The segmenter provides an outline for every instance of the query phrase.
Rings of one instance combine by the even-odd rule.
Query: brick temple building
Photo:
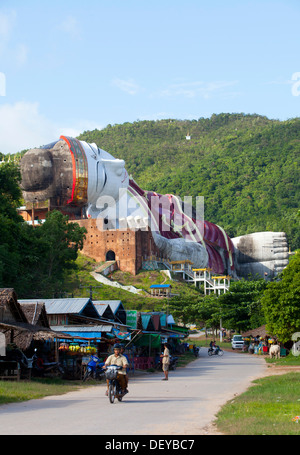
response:
[[[107,229],[102,219],[70,219],[71,222],[76,222],[87,230],[86,237],[83,248],[81,252],[85,255],[99,262],[110,261],[115,261],[119,270],[136,275],[139,269],[141,269],[143,261],[154,256],[160,257],[159,251],[156,247],[150,231],[126,229],[128,230],[119,230]],[[40,221],[45,219],[46,214],[49,210],[48,203],[40,203],[34,205],[34,209],[30,203],[25,207],[19,208],[19,213],[26,221],[30,223],[34,220],[36,225],[40,219]]]
[[[102,219],[83,219],[75,221],[82,227],[85,227],[87,231],[86,238],[82,252],[85,255],[94,259],[98,262],[109,261],[116,261],[119,270],[128,272],[135,276],[142,265],[143,261],[152,256],[160,256],[159,252],[156,247],[150,231],[136,230],[126,229],[128,230],[119,230],[105,229]]]

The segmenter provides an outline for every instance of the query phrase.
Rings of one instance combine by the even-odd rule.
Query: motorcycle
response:
[[[175,370],[177,366],[178,361],[178,357],[176,356],[170,356],[170,364],[169,369],[171,370]]]
[[[42,358],[38,357],[36,353],[37,349],[35,349],[35,352],[32,358],[32,372],[34,376],[41,377],[51,377],[64,376],[65,374],[65,370],[62,365],[58,362],[44,362]]]
[[[169,371],[170,370],[175,370],[177,366],[178,360],[178,358],[179,357],[170,355]],[[162,370],[162,359],[160,359],[156,365],[156,369],[158,370]]]
[[[221,348],[209,348],[208,351],[208,355],[210,356],[214,355],[223,356],[224,352]]]
[[[58,362],[39,362],[40,359],[35,359],[37,360],[33,362],[33,374],[37,376],[45,377],[64,376],[65,374],[65,370],[62,365]]]
[[[103,367],[105,363],[100,360],[96,355],[92,355],[86,367],[86,370],[84,374],[83,381],[84,382],[88,379],[92,377],[94,379],[100,379],[104,376],[104,372],[102,368]]]
[[[65,374],[65,370],[60,364],[59,362],[45,362],[40,358],[38,357],[36,348],[34,349],[34,353],[32,357],[28,358],[20,349],[16,348],[9,353],[9,358],[16,360],[20,363],[21,370],[21,374],[25,375],[25,371],[29,377],[33,376],[37,377],[52,376],[61,376]]]
[[[195,357],[198,357],[200,352],[200,348],[198,346],[194,345],[193,346],[193,355],[194,353]]]
[[[115,365],[111,365],[106,367],[105,373],[106,379],[110,380],[109,381],[109,384],[108,395],[110,403],[114,403],[115,398],[116,398],[121,402],[123,397],[127,392],[123,393],[119,382],[117,378],[118,374],[118,370],[120,370],[124,367]]]
[[[36,354],[33,355],[32,358],[28,358],[19,348],[15,348],[7,352],[7,359],[16,361],[19,363],[21,372],[21,377],[27,377],[30,379],[32,374],[33,364],[36,358]]]

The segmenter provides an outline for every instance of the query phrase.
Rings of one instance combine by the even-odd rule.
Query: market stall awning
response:
[[[189,335],[189,329],[187,327],[175,325],[174,326],[173,324],[171,329],[162,329],[164,330],[168,330],[174,332],[176,332],[185,336],[185,337]]]
[[[183,333],[181,333],[171,329],[165,329],[163,327],[161,331],[163,336],[169,338],[178,338],[182,339],[186,337],[187,336]]]
[[[150,346],[153,348],[161,348],[161,335],[159,334],[151,333],[147,333],[143,332],[140,337],[139,337],[134,341],[134,345],[137,346]]]
[[[76,325],[72,326],[54,326],[51,328],[55,331],[59,332],[62,334],[66,334],[76,338],[99,339],[104,335],[102,334],[108,334],[112,331],[113,325],[104,325],[78,326]]]

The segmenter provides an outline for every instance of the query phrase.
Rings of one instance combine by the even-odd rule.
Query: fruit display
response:
[[[76,343],[69,343],[71,344],[65,343],[60,343],[59,350],[59,351],[68,352],[71,354],[77,353],[84,354],[88,354],[92,355],[97,353],[97,348],[93,345],[82,344]]]

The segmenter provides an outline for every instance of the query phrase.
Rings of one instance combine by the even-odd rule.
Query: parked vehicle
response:
[[[105,374],[107,380],[108,378],[109,382],[109,386],[108,395],[110,403],[114,403],[116,397],[118,401],[122,401],[122,399],[126,393],[127,392],[123,393],[119,382],[117,378],[118,372],[118,370],[120,370],[124,367],[115,365],[111,365],[106,367]]]
[[[200,347],[199,347],[195,345],[193,345],[193,355],[194,353],[195,357],[198,357],[200,352]]]
[[[213,347],[208,349],[208,355],[210,356],[214,355],[223,356],[224,352],[221,348],[216,348],[218,347],[213,348]]]
[[[34,368],[34,361],[35,363],[37,357],[36,352],[37,351],[35,348],[33,356],[30,358],[26,357],[26,356],[19,348],[15,347],[15,348],[7,352],[7,359],[16,361],[19,363],[21,372],[21,377],[31,377],[33,368]]]
[[[105,363],[100,360],[96,355],[92,355],[86,367],[86,370],[83,378],[83,382],[84,382],[90,378],[97,379],[102,379],[105,374],[102,368],[103,367]]]
[[[244,346],[244,341],[242,336],[240,335],[234,335],[231,342],[232,349],[242,349]]]
[[[62,365],[58,362],[45,362],[35,354],[33,360],[32,370],[32,374],[35,376],[42,377],[54,377],[61,376],[61,377],[65,375],[65,370]]]
[[[170,359],[170,364],[169,369],[171,370],[175,370],[177,368],[178,358],[177,356],[172,356],[171,354]]]
[[[175,370],[177,366],[178,360],[178,358],[179,357],[170,355],[170,359],[169,370]],[[160,359],[156,365],[155,368],[158,370],[162,370],[162,359]]]
[[[8,358],[16,360],[20,363],[21,371],[21,375],[25,375],[31,377],[31,375],[36,377],[55,376],[62,376],[65,374],[65,370],[59,362],[44,362],[42,358],[39,357],[37,353],[37,349],[34,349],[34,353],[32,357],[28,358],[20,349],[16,348],[9,352]]]

